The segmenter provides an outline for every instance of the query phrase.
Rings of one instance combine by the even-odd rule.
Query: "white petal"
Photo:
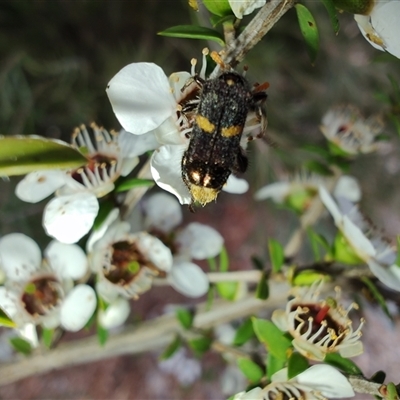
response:
[[[101,225],[91,233],[86,244],[86,250],[88,253],[92,251],[94,246],[99,240],[103,238],[106,232],[114,222],[118,219],[119,215],[119,209],[115,208],[116,209],[111,210]]]
[[[341,224],[342,220],[342,214],[339,209],[337,205],[330,194],[324,186],[319,186],[319,195],[322,202],[328,210],[332,216],[336,225],[338,226]]]
[[[400,291],[400,268],[395,264],[389,267],[379,264],[375,259],[371,259],[367,262],[370,269],[375,276],[382,282],[387,286],[393,290]]]
[[[328,365],[322,364],[314,365],[291,380],[308,386],[320,391],[322,395],[328,398],[341,398],[352,397],[355,395],[351,385],[345,376],[344,376],[334,368]]]
[[[36,327],[35,325],[31,323],[27,323],[22,327],[18,329],[19,336],[20,336],[31,344],[32,347],[34,348],[38,347],[39,343]]]
[[[12,291],[8,289],[3,286],[0,286],[0,309],[1,309],[12,319],[15,317],[18,311],[18,307],[17,305],[19,301],[18,296]]]
[[[135,135],[131,133],[125,131],[121,131],[118,137],[118,143],[122,153],[124,157],[136,157],[142,155],[148,151],[153,150],[159,147],[159,143],[156,138],[154,131],[141,135]]]
[[[143,207],[145,215],[145,220],[144,224],[145,228],[153,227],[165,232],[169,232],[182,222],[182,213],[181,206],[175,198],[165,193],[157,193],[148,198],[143,204]]]
[[[43,218],[43,224],[47,234],[61,242],[66,243],[75,243],[85,235],[90,230],[97,215],[99,208],[98,200],[94,194],[89,192],[71,194],[54,198],[49,202],[45,208]]]
[[[177,124],[176,116],[174,115],[163,122],[157,129],[153,131],[156,138],[160,145],[180,145],[188,143],[188,139],[183,135],[182,135],[178,129]]]
[[[134,134],[142,134],[150,131],[158,127],[164,121],[176,111],[176,104],[170,90],[168,79],[161,68],[155,64],[149,63],[134,63],[126,66],[115,75],[109,83],[106,91],[112,105],[113,110],[124,129]]]
[[[47,247],[45,251],[45,255],[52,269],[57,273],[60,278],[69,278],[76,280],[83,277],[87,271],[88,267],[88,261],[85,252],[77,245],[61,243],[57,241],[52,241]]]
[[[0,261],[2,268],[9,280],[19,281],[28,279],[32,272],[36,271],[41,265],[42,258],[40,249],[34,240],[24,234],[16,233],[6,235],[0,239]]]
[[[15,193],[18,198],[26,202],[35,203],[44,199],[53,193],[62,186],[64,185],[69,178],[64,171],[54,170],[52,171],[41,171],[33,172],[27,175],[17,184]]]
[[[176,241],[184,253],[186,250],[190,251],[192,258],[200,260],[217,256],[221,252],[224,242],[223,237],[214,229],[206,225],[195,222],[187,225],[177,236]]]
[[[106,329],[111,329],[117,327],[121,325],[125,322],[128,317],[130,313],[130,306],[128,300],[120,297],[109,305],[105,311],[100,310],[98,316],[100,325]]]
[[[113,284],[105,278],[103,278],[96,283],[96,291],[106,302],[111,303],[115,301],[118,297],[119,293],[114,284]]]
[[[343,216],[343,223],[342,232],[357,254],[361,258],[366,262],[370,257],[374,257],[376,254],[376,250],[371,242],[363,233],[360,228],[355,225],[347,216]]]
[[[333,193],[335,197],[342,197],[347,199],[354,203],[359,202],[361,198],[361,189],[358,183],[357,179],[351,176],[344,175],[339,178]]]
[[[264,398],[262,389],[259,387],[257,387],[252,389],[248,392],[241,392],[236,394],[233,398],[233,400],[263,400]]]
[[[236,194],[242,194],[248,191],[249,187],[248,183],[245,179],[237,178],[235,175],[231,174],[228,179],[222,190],[229,193]]]
[[[276,202],[282,202],[289,193],[290,189],[290,182],[276,182],[265,186],[261,188],[256,192],[254,196],[255,200],[263,200],[271,198]]]
[[[83,328],[91,317],[96,308],[97,301],[95,291],[88,285],[81,284],[76,286],[68,295],[61,307],[61,324],[66,330],[74,332]]]
[[[207,293],[209,288],[209,284],[208,277],[200,267],[195,264],[188,262],[184,262],[173,265],[172,269],[168,275],[168,281],[174,289],[188,297],[196,298],[202,296]]]
[[[381,46],[383,45],[378,44],[373,41],[370,40],[370,36],[371,37],[379,36],[372,26],[370,19],[370,16],[358,15],[354,15],[354,18],[357,23],[360,30],[365,39],[375,48],[382,51],[385,51],[385,48]]]
[[[61,321],[60,320],[60,310],[55,310],[55,311],[44,317],[42,322],[41,325],[47,329],[54,329],[60,326]]]
[[[372,25],[376,32],[384,42],[386,47],[386,51],[387,51],[400,59],[400,44],[399,40],[400,34],[400,26],[399,22],[400,8],[400,1],[389,1],[375,6],[372,11],[370,16]]]
[[[181,162],[183,154],[186,149],[186,145],[165,145],[167,146],[162,146],[153,153],[151,160],[151,171],[153,178],[159,187],[173,194],[177,197],[181,204],[191,204],[191,197],[189,191],[184,183],[183,183],[181,175]]]
[[[171,91],[177,103],[183,98],[185,97],[185,95],[192,91],[192,85],[190,85],[186,88],[185,89],[183,93],[182,90],[181,90],[192,76],[191,75],[190,73],[185,71],[180,71],[182,72],[177,72],[170,75],[168,79],[169,79],[169,84],[171,88]],[[194,85],[196,85],[195,82]]]
[[[286,313],[285,310],[278,309],[273,312],[271,320],[281,331],[286,332],[289,330],[288,318]]]
[[[235,14],[236,18],[242,19],[243,15],[247,15],[253,12],[256,8],[260,8],[261,7],[266,3],[266,0],[229,0],[229,3],[234,14]]]
[[[157,238],[145,232],[140,232],[131,236],[137,239],[136,240],[137,245],[142,253],[158,268],[164,271],[168,272],[172,267],[173,259],[170,249],[166,246]]]

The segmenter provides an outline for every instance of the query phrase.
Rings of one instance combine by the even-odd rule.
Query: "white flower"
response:
[[[170,248],[174,258],[172,269],[167,276],[168,281],[174,289],[190,297],[199,297],[207,293],[209,286],[208,277],[198,265],[194,264],[191,260],[201,260],[217,256],[221,252],[223,244],[223,238],[217,231],[210,227],[199,223],[190,223],[185,227],[180,229],[176,229],[182,220],[182,212],[180,207],[174,198],[164,193],[160,193],[152,196],[144,202],[143,207],[145,217],[144,222],[144,228],[154,235],[158,237]]]
[[[125,132],[108,132],[92,123],[91,127],[93,131],[96,145],[94,146],[85,125],[76,129],[73,135],[73,145],[84,153],[88,160],[86,166],[71,171],[53,170],[39,171],[28,174],[16,187],[16,195],[23,201],[34,203],[39,202],[55,192],[56,196],[45,207],[43,217],[43,225],[48,235],[64,243],[75,243],[90,230],[99,210],[98,198],[103,197],[114,189],[114,182],[120,175],[125,176],[130,173],[138,161],[137,154],[132,147],[133,136]]]
[[[88,270],[87,258],[83,250],[76,245],[71,245],[53,241],[48,245],[44,253],[45,257],[43,261],[39,247],[32,239],[22,234],[16,233],[4,236],[0,240],[0,259],[7,279],[5,285],[0,288],[0,307],[5,310],[20,330],[29,329],[30,324],[39,325],[51,329],[60,325],[65,329],[71,331],[77,331],[83,328],[93,313],[96,307],[96,294],[92,288],[84,284],[73,286],[73,281],[83,277]]]
[[[159,239],[145,232],[130,233],[130,224],[119,220],[118,209],[114,209],[109,215],[99,230],[92,233],[87,243],[87,250],[92,270],[98,275],[97,290],[104,300],[111,303],[121,296],[125,298],[137,298],[142,293],[150,289],[152,285],[153,278],[157,276],[164,276],[171,270],[172,262],[172,255],[170,249],[163,244]]]
[[[323,116],[322,123],[320,128],[327,140],[337,147],[343,152],[350,155],[355,155],[361,153],[369,153],[374,151],[378,148],[377,136],[382,133],[383,128],[383,124],[380,118],[376,116],[371,116],[365,120],[359,110],[355,107],[348,105],[346,106],[340,106],[332,108]]]
[[[115,328],[123,324],[127,319],[130,313],[130,308],[129,301],[122,297],[118,297],[109,304],[105,310],[100,309],[98,313],[98,322],[102,327],[106,329],[110,329]]]
[[[399,58],[400,58],[400,43],[399,39],[400,35],[400,26],[398,18],[400,14],[400,2],[397,0],[381,0],[376,1],[369,15],[355,15],[355,19],[361,32],[373,47],[382,51],[386,51]]]
[[[285,332],[289,332],[293,338],[292,344],[301,354],[310,359],[322,361],[328,353],[338,352],[343,357],[349,358],[363,353],[363,344],[360,342],[361,330],[365,320],[362,320],[357,330],[353,331],[352,322],[348,316],[349,311],[357,305],[352,304],[350,308],[346,310],[339,304],[338,299],[319,300],[319,288],[318,284],[314,284],[309,288],[298,288],[294,298],[287,303],[285,310],[275,310],[272,316],[272,320],[278,328]]]
[[[367,263],[374,275],[382,282],[389,287],[394,290],[400,291],[400,266],[396,265],[397,252],[395,246],[391,245],[373,225],[360,212],[357,206],[346,203],[342,204],[342,209],[347,208],[342,212],[338,206],[325,188],[321,186],[319,190],[320,197],[325,206],[333,217],[335,224],[345,239],[356,257],[353,263],[357,264],[361,262]],[[347,254],[340,259],[341,254],[340,242],[335,251],[335,258],[346,263]],[[349,256],[349,264],[351,260],[351,253]]]
[[[279,204],[285,204],[299,212],[307,210],[312,201],[317,194],[319,186],[329,179],[315,174],[307,174],[301,173],[291,178],[285,178],[281,181],[264,186],[257,191],[254,196],[256,200],[263,200],[271,198],[275,202]],[[361,198],[361,191],[356,179],[350,176],[343,175],[339,179],[335,187],[335,196],[339,197],[343,197],[353,202],[358,202]]]
[[[187,357],[187,349],[181,348],[174,353],[171,357],[165,360],[160,361],[158,365],[160,369],[164,372],[175,376],[179,383],[183,386],[188,386],[192,384],[201,377],[202,369],[199,360],[193,358]]]
[[[288,380],[288,372],[287,368],[281,370],[277,372],[272,376],[270,384],[263,388],[257,387],[248,392],[242,392],[237,394],[233,400],[262,400],[282,398],[286,398],[296,400],[323,400],[335,398],[342,398],[353,397],[355,394],[353,389],[347,378],[334,368],[328,365],[321,364],[310,366],[307,370]]]
[[[181,204],[191,204],[192,197],[187,187],[182,180],[181,166],[183,154],[188,148],[195,110],[198,103],[199,86],[190,80],[193,76],[197,75],[195,71],[196,60],[193,59],[191,72],[181,72],[173,73],[168,79],[160,67],[151,63],[135,63],[127,65],[112,78],[107,87],[107,93],[116,116],[125,130],[144,139],[150,136],[155,150],[151,159],[151,173],[157,185],[175,195],[179,200]],[[253,117],[256,112],[249,112],[242,140],[243,144],[250,140],[262,130],[260,121]],[[222,190],[232,193],[244,193],[248,188],[247,182],[231,175]],[[203,65],[198,75],[202,79],[206,79],[205,75],[207,48],[203,52]],[[154,138],[158,140],[158,144],[154,143]]]
[[[237,19],[242,19],[244,15],[247,15],[251,13],[257,8],[259,8],[265,5],[266,1],[267,0],[228,0],[231,8]]]

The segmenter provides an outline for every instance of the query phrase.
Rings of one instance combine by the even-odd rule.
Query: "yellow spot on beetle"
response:
[[[213,133],[215,129],[215,125],[210,122],[207,118],[199,114],[199,115],[196,116],[196,122],[197,124],[200,128],[201,129],[207,133]]]
[[[232,137],[241,134],[243,127],[239,125],[235,126],[233,126],[221,129],[221,133],[223,137]]]

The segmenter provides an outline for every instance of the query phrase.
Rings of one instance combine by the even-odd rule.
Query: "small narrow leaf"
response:
[[[253,266],[258,270],[263,271],[264,269],[264,261],[262,260],[257,256],[252,256],[251,259]]]
[[[229,259],[227,251],[225,247],[223,247],[219,256],[219,268],[220,272],[224,272],[228,271],[229,267]]]
[[[53,342],[54,332],[55,334],[55,329],[51,329],[43,328],[42,335],[42,341],[46,348],[50,349]]]
[[[176,335],[176,336],[174,339],[167,347],[163,352],[160,357],[160,360],[165,360],[173,356],[176,352],[182,345],[182,340],[180,336],[178,335]]]
[[[253,324],[251,319],[247,319],[241,324],[237,330],[233,341],[233,345],[237,346],[241,346],[251,339],[255,337],[255,333],[253,328]]]
[[[383,384],[386,378],[386,374],[385,372],[380,370],[381,371],[378,371],[374,374],[373,374],[369,380],[376,383]]]
[[[350,359],[344,358],[337,353],[329,353],[324,357],[324,362],[337,368],[348,374],[355,375],[362,375],[362,372],[356,364],[352,361]]]
[[[268,244],[269,254],[272,266],[273,272],[277,273],[278,272],[280,271],[284,262],[284,250],[281,244],[276,240],[272,238],[268,240]]]
[[[200,338],[189,340],[188,343],[189,346],[194,352],[197,356],[200,356],[210,349],[212,343],[212,339],[207,337],[200,337]]]
[[[181,38],[198,39],[207,40],[211,40],[216,42],[222,46],[226,45],[225,44],[222,35],[218,32],[212,29],[204,27],[199,26],[187,25],[179,25],[167,29],[158,33],[158,35],[163,36]]]
[[[264,343],[271,354],[275,357],[279,359],[286,360],[287,358],[288,349],[291,347],[291,340],[286,337],[283,332],[278,329],[273,323],[267,320],[252,318],[253,326],[256,335],[260,342]]]
[[[268,353],[267,358],[267,376],[270,381],[273,375],[284,367],[286,363],[286,360],[276,358],[270,353]]]
[[[397,237],[397,249],[398,253],[397,251],[396,265],[400,268],[400,235],[398,236]]]
[[[393,320],[386,303],[385,299],[374,284],[368,277],[364,276],[365,277],[361,277],[362,282],[366,285],[371,293],[382,309],[387,316],[392,320]]]
[[[99,211],[96,217],[93,225],[93,229],[96,230],[100,228],[100,227],[106,219],[109,214],[115,207],[115,206],[111,200],[104,200],[106,201],[101,201],[99,205]]]
[[[87,159],[78,151],[70,145],[64,142],[53,139],[48,139],[37,136],[7,136],[9,137],[0,136],[0,176],[23,175],[35,171],[47,169],[68,169],[77,168],[87,163]]]
[[[389,400],[399,400],[399,397],[397,393],[396,386],[394,385],[395,384],[391,382],[387,384],[387,395],[386,399]]]
[[[128,179],[123,181],[117,185],[116,190],[116,192],[122,192],[127,191],[134,188],[141,187],[149,187],[154,186],[155,183],[154,180],[149,179],[131,178],[133,179]]]
[[[209,11],[213,14],[218,16],[221,17],[231,14],[232,14],[232,11],[228,0],[203,0],[203,3],[208,10]]]
[[[321,280],[325,281],[329,281],[329,275],[326,275],[318,271],[316,271],[311,269],[309,270],[305,270],[298,273],[295,273],[293,277],[292,276],[291,284],[294,286],[310,286],[314,283]]]
[[[187,309],[182,308],[178,308],[176,311],[176,316],[179,321],[180,322],[184,329],[190,329],[192,326],[194,318],[194,313],[191,311]]]
[[[99,343],[102,346],[104,346],[108,340],[109,334],[108,330],[98,324],[97,327],[97,335]]]
[[[326,252],[330,252],[330,246],[328,242],[323,236],[316,232],[310,227],[307,228],[307,233],[312,249],[314,256],[314,260],[316,261],[320,261],[323,259],[323,255],[325,255],[320,253],[320,247],[322,247]]]
[[[268,276],[266,272],[262,273],[260,280],[257,285],[256,292],[256,297],[260,299],[264,300],[268,299],[269,295],[269,291]]]
[[[6,327],[9,328],[15,328],[16,326],[15,322],[4,312],[0,307],[0,326]]]
[[[311,13],[304,5],[300,4],[296,4],[295,7],[296,10],[300,28],[305,41],[310,58],[312,63],[314,63],[316,57],[319,49],[319,38],[318,29],[314,18]]]
[[[288,379],[290,379],[298,375],[303,372],[308,368],[309,364],[306,358],[301,355],[300,353],[294,352],[293,352],[288,361]]]
[[[23,354],[28,355],[32,352],[32,348],[30,343],[24,339],[23,339],[19,337],[14,337],[10,339],[10,342],[13,348],[17,351]]]
[[[264,373],[261,367],[251,360],[246,358],[240,358],[237,360],[237,364],[239,368],[246,377],[250,382],[255,383],[259,382],[262,378],[264,374]]]
[[[339,21],[337,15],[337,13],[333,0],[321,0],[325,7],[329,15],[333,29],[335,34],[338,34],[339,30]]]
[[[237,282],[218,282],[216,285],[217,290],[219,295],[223,298],[230,301],[234,301],[236,298],[238,291],[239,287],[239,283]]]

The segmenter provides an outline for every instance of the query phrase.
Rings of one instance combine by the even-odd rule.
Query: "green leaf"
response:
[[[316,57],[319,49],[319,36],[317,27],[316,22],[310,11],[302,4],[296,4],[295,7],[296,10],[300,28],[303,36],[306,43],[307,49],[312,63],[314,63]]]
[[[232,25],[236,17],[233,15],[227,15],[223,17],[221,17],[217,15],[212,15],[210,19],[210,21],[213,27],[215,27],[221,24],[226,23],[232,23]]]
[[[100,345],[103,346],[105,345],[108,339],[109,335],[109,331],[103,327],[99,324],[97,324],[97,334],[98,340]]]
[[[337,368],[348,374],[355,375],[362,375],[362,372],[356,364],[352,361],[346,358],[344,358],[337,353],[329,353],[324,357],[324,362]]]
[[[374,374],[373,374],[369,380],[376,383],[383,384],[386,378],[386,374],[385,372],[380,370],[381,371],[378,371]]]
[[[398,251],[395,264],[400,268],[400,235],[398,236],[397,237],[397,247]]]
[[[234,301],[236,298],[238,291],[239,287],[239,283],[237,282],[219,282],[215,284],[219,295],[223,298],[230,301]]]
[[[320,247],[322,247],[326,252],[330,252],[330,246],[327,240],[320,234],[316,232],[315,231],[312,227],[308,227],[306,231],[311,245],[314,256],[314,260],[317,261],[321,261],[323,257],[320,252]]]
[[[332,173],[328,166],[321,162],[315,160],[311,160],[304,163],[304,168],[319,175],[323,176],[328,177],[332,176]]]
[[[261,278],[258,283],[257,285],[256,292],[256,298],[258,298],[264,300],[268,299],[269,295],[269,288],[268,279],[268,275],[265,271],[263,274],[262,272]]]
[[[284,367],[286,363],[286,360],[276,358],[270,353],[268,353],[267,358],[267,376],[270,381],[273,375]]]
[[[255,332],[254,332],[252,320],[249,318],[242,323],[237,330],[233,341],[233,345],[237,346],[241,346],[251,339],[255,337]]]
[[[53,342],[54,332],[55,334],[55,329],[51,329],[43,328],[42,333],[42,341],[46,348],[50,349]]]
[[[249,381],[253,383],[259,382],[262,378],[264,374],[264,372],[261,367],[251,360],[246,358],[240,358],[237,360],[237,364],[239,368]]]
[[[262,271],[264,270],[264,261],[260,259],[260,258],[256,256],[252,256],[251,259],[251,261],[255,269]]]
[[[109,214],[115,207],[114,203],[110,200],[104,200],[106,201],[101,201],[99,205],[99,211],[96,217],[93,225],[93,229],[95,230],[99,229],[106,219]]]
[[[337,13],[333,0],[321,0],[325,7],[329,15],[334,32],[337,35],[339,31],[339,21],[337,15]]]
[[[393,320],[386,303],[385,299],[374,284],[368,277],[364,276],[362,277],[361,278],[362,282],[366,285],[371,293],[382,309],[387,316],[392,320]]]
[[[386,400],[399,400],[399,397],[397,393],[396,386],[394,385],[395,384],[391,382],[387,384],[387,395]]]
[[[178,335],[176,335],[174,339],[166,348],[163,352],[160,357],[160,360],[164,360],[168,359],[173,356],[178,349],[182,346],[182,340],[180,336]]]
[[[336,8],[340,10],[348,12],[354,14],[358,14],[367,15],[371,12],[375,2],[374,0],[332,0]]]
[[[215,272],[217,271],[217,266],[216,259],[214,258],[208,258],[207,260],[209,265],[210,271]]]
[[[228,0],[203,0],[203,3],[205,6],[211,13],[220,17],[222,17],[233,14]]]
[[[253,324],[253,328],[259,341],[266,345],[269,352],[275,357],[282,360],[286,360],[287,358],[288,349],[291,348],[291,340],[286,337],[282,331],[271,322],[267,320],[259,319],[253,317],[252,320]]]
[[[6,327],[9,328],[14,328],[16,327],[16,323],[0,308],[0,326]]]
[[[185,330],[186,329],[190,329],[192,326],[194,318],[194,312],[187,309],[182,308],[178,308],[176,311],[176,316],[179,321]]]
[[[225,247],[223,247],[219,256],[219,270],[220,272],[224,272],[228,271],[229,267],[229,257],[227,251]]]
[[[158,33],[158,35],[163,36],[181,38],[198,39],[207,40],[211,40],[216,42],[222,46],[226,45],[225,44],[222,35],[218,32],[212,29],[204,27],[199,26],[187,25],[179,25],[167,29]]]
[[[118,192],[122,192],[127,191],[134,188],[141,187],[149,187],[154,186],[155,183],[154,180],[149,179],[131,178],[132,179],[128,179],[124,180],[118,184],[115,191]]]
[[[290,379],[298,375],[303,372],[308,368],[309,364],[307,359],[299,353],[295,352],[293,352],[288,361],[288,379]]]
[[[273,272],[278,273],[276,272],[280,272],[284,262],[284,250],[281,244],[276,240],[272,238],[268,240],[268,244],[269,254],[272,266]]]
[[[32,348],[30,343],[24,339],[19,337],[14,337],[9,339],[10,343],[15,350],[23,354],[28,355],[32,352]]]
[[[293,277],[291,282],[292,286],[310,286],[314,283],[318,281],[324,280],[324,282],[326,282],[330,280],[329,275],[326,275],[318,271],[310,269],[311,270],[305,270],[295,274]]]
[[[200,356],[210,349],[212,343],[212,339],[207,337],[201,337],[199,338],[193,339],[188,341],[189,346],[194,352],[197,356]]]
[[[68,144],[59,140],[42,138],[38,136],[12,136],[8,137],[0,136],[0,176],[9,176],[26,174],[35,171],[47,169],[70,169],[77,168],[87,163],[87,159],[78,151]]]

